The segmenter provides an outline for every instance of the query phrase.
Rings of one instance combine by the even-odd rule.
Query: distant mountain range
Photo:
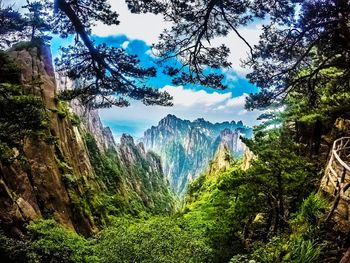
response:
[[[180,194],[184,193],[188,182],[194,179],[206,169],[221,145],[225,145],[233,157],[239,157],[243,154],[245,147],[239,136],[248,137],[252,137],[252,129],[244,125],[242,121],[234,122],[236,121],[217,123],[214,124],[201,118],[194,121],[184,120],[169,114],[159,122],[157,126],[153,126],[144,132],[144,136],[141,140],[144,144],[146,150],[150,150],[160,155],[164,173],[168,179],[172,187]]]

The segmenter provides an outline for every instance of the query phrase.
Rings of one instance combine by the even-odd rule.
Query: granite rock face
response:
[[[77,127],[73,126],[69,118],[61,118],[57,112],[57,94],[55,76],[49,47],[43,46],[41,47],[33,47],[22,50],[13,50],[9,52],[9,57],[13,59],[21,70],[21,83],[25,86],[37,77],[42,81],[40,88],[28,91],[40,96],[45,106],[49,121],[49,135],[56,139],[52,143],[39,138],[27,137],[23,143],[23,149],[26,166],[17,159],[10,165],[0,164],[0,176],[1,192],[5,193],[0,197],[0,218],[1,226],[5,231],[17,234],[22,232],[23,224],[29,220],[44,216],[53,218],[62,224],[88,236],[97,230],[93,218],[86,216],[72,204],[71,195],[82,195],[83,188],[82,181],[87,180],[92,187],[99,189],[87,151]],[[68,191],[64,181],[66,176],[70,176],[79,182],[73,193]]]
[[[88,109],[77,100],[75,99],[71,101],[70,100],[69,105],[70,109],[79,117],[83,124],[83,128],[84,128],[93,135],[96,141],[97,145],[101,151],[106,151],[110,147],[116,148],[116,143],[114,139],[111,131],[109,127],[104,127],[100,119],[99,114],[97,109]],[[69,90],[73,89],[76,86],[80,85],[79,81],[71,81],[68,77],[58,73],[55,74],[57,85],[57,91],[60,92],[68,89]]]
[[[45,133],[50,140],[38,137],[28,136],[23,140],[23,155],[10,163],[0,163],[0,229],[8,235],[15,236],[23,236],[25,232],[25,224],[29,221],[38,218],[52,218],[61,224],[82,234],[88,236],[96,232],[104,219],[105,214],[98,211],[104,203],[102,197],[105,192],[126,204],[130,199],[140,203],[142,207],[151,209],[155,207],[171,210],[172,194],[169,189],[169,185],[163,174],[159,156],[152,153],[147,152],[142,144],[135,145],[131,136],[123,136],[121,144],[117,145],[114,140],[110,129],[103,126],[97,110],[88,110],[76,100],[67,105],[60,101],[57,95],[59,91],[66,87],[66,83],[55,74],[52,64],[50,48],[47,46],[29,47],[19,50],[13,49],[7,53],[20,70],[20,83],[25,87],[30,87],[26,92],[36,94],[42,100],[48,119],[48,127]],[[115,188],[108,188],[100,174],[105,168],[118,167],[113,170],[118,178],[118,183],[111,183]],[[34,78],[39,78],[41,83],[40,87],[32,88],[29,84]],[[90,135],[97,146],[92,149],[88,147],[87,139]],[[80,117],[80,123],[74,122],[73,113]],[[14,156],[19,154],[17,149],[13,149]],[[115,176],[106,180],[114,180]],[[167,193],[167,199],[162,196]],[[115,204],[119,207],[125,204]],[[104,176],[110,176],[106,172]],[[75,84],[70,82],[71,87]]]
[[[164,172],[174,190],[179,193],[184,193],[187,186],[188,182],[194,179],[207,168],[209,163],[213,158],[218,150],[224,145],[232,157],[241,157],[245,149],[245,145],[241,141],[240,136],[248,137],[252,137],[252,129],[243,125],[241,121],[237,122],[233,121],[213,124],[201,118],[192,122],[188,120],[183,120],[173,115],[168,115],[160,121],[157,126],[153,126],[145,132],[143,138],[141,139],[145,146],[146,150],[151,150],[160,155]]]

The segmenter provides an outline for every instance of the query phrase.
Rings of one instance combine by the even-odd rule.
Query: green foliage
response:
[[[329,205],[328,201],[323,197],[322,197],[320,193],[311,193],[303,202],[300,207],[298,212],[295,214],[295,218],[293,219],[292,224],[295,224],[300,226],[301,224],[305,224],[316,225],[318,221],[325,213]]]
[[[304,240],[301,238],[294,240],[290,241],[282,238],[275,238],[266,245],[262,246],[253,252],[252,257],[256,262],[267,263],[275,262],[276,263],[315,263],[319,262],[319,258],[321,251],[321,247],[314,242],[310,240]]]
[[[40,220],[35,222],[31,222],[27,227],[30,238],[30,249],[37,261],[42,262],[94,262],[95,257],[91,256],[92,252],[90,247],[88,241],[71,230],[66,229],[59,225],[54,220]]]
[[[81,122],[81,121],[78,115],[74,113],[70,113],[69,117],[72,125],[75,126],[79,126]]]
[[[94,168],[97,175],[103,182],[107,187],[107,189],[111,191],[115,191],[119,183],[120,183],[123,172],[119,158],[117,154],[114,150],[109,150],[104,156],[100,151],[94,138],[90,133],[86,133],[84,137],[85,142],[89,153],[90,160]]]
[[[91,134],[87,133],[84,137],[89,153],[90,160],[98,177],[106,187],[107,191],[104,198],[104,202],[109,214],[113,215],[130,214],[140,218],[145,213],[156,214],[160,215],[165,213],[169,214],[173,213],[175,204],[175,196],[168,187],[161,175],[150,171],[151,164],[140,154],[138,149],[133,145],[127,146],[132,149],[137,157],[139,163],[127,167],[119,158],[117,152],[113,149],[108,149],[104,154],[100,151],[94,138]],[[148,157],[152,158],[152,154]]]
[[[300,263],[306,263],[319,262],[319,258],[321,251],[321,247],[312,241],[310,240],[304,240],[300,239],[295,241],[291,244],[291,250],[290,254],[291,262]]]
[[[318,193],[311,193],[302,203],[298,211],[289,222],[290,231],[285,231],[282,235],[274,236],[267,243],[260,242],[256,242],[250,254],[248,255],[238,255],[232,258],[230,262],[241,262],[237,260],[243,258],[242,262],[249,262],[249,260],[253,260],[256,262],[266,263],[275,262],[292,262],[294,263],[319,262],[321,254],[325,247],[325,241],[322,240],[322,232],[318,224],[319,220],[325,215],[325,210],[329,203]]]
[[[340,3],[336,1],[285,1],[289,7],[290,13],[284,17],[279,15],[284,11],[273,12],[269,25],[264,26],[259,43],[254,49],[254,54],[249,60],[248,65],[253,68],[253,72],[247,75],[251,82],[259,86],[260,92],[251,96],[246,105],[250,108],[265,107],[272,102],[281,102],[291,93],[295,91],[301,96],[302,101],[307,103],[306,115],[312,110],[312,114],[317,113],[317,107],[322,113],[321,101],[324,87],[330,85],[331,94],[328,98],[337,93],[349,89],[348,57],[350,49],[346,44],[348,36],[347,27],[341,27],[342,23],[349,24],[349,2]],[[333,22],[341,14],[345,19]],[[335,74],[329,74],[335,69],[341,71]],[[316,22],[321,20],[325,23]],[[328,117],[332,114],[327,113]]]
[[[211,262],[211,249],[207,245],[205,237],[192,232],[185,226],[183,221],[170,218],[154,217],[148,220],[138,219],[127,218],[115,218],[113,223],[108,227],[103,230],[96,236],[88,240],[77,234],[72,230],[64,228],[52,220],[39,220],[31,223],[27,226],[29,239],[24,241],[20,241],[0,235],[0,249],[4,262],[26,262],[30,263],[39,262],[75,262],[80,263],[84,262],[119,263],[129,262],[152,263],[174,263],[183,262],[194,263]]]
[[[68,116],[69,114],[69,109],[67,103],[59,100],[57,104],[57,113],[59,117],[63,119],[64,118]]]
[[[41,98],[33,94],[32,91],[36,88],[40,87],[40,83],[34,82],[27,86],[19,85],[19,70],[9,58],[4,54],[0,52],[0,58],[4,59],[0,63],[3,64],[4,70],[0,75],[0,147],[2,150],[0,153],[0,161],[10,162],[14,157],[11,149],[16,147],[18,151],[21,151],[22,143],[25,136],[40,136],[47,129],[47,120],[43,104]]]
[[[41,219],[30,223],[27,227],[28,238],[23,240],[13,239],[0,234],[0,249],[2,257],[2,262],[20,263],[25,262],[31,263],[44,262],[50,262],[54,263],[63,262],[69,263],[98,262],[96,257],[92,255],[92,249],[88,240],[83,237],[76,234],[73,230],[67,229],[61,226],[53,220],[43,220]]]
[[[283,116],[276,116],[271,120],[255,130],[254,140],[244,140],[248,147],[256,154],[257,158],[251,161],[251,167],[246,171],[242,171],[239,164],[234,164],[229,171],[219,173],[215,175],[203,174],[189,186],[183,217],[191,227],[192,231],[202,230],[213,250],[214,258],[212,262],[243,262],[318,262],[324,242],[318,238],[321,232],[318,224],[327,208],[327,202],[318,194],[311,193],[316,189],[314,184],[317,174],[317,170],[312,160],[299,153],[300,145],[293,140],[293,133],[282,124],[271,129],[271,125],[278,124],[277,120],[284,121]]]
[[[32,261],[31,261],[33,257],[30,245],[30,242],[27,240],[20,240],[12,238],[10,238],[6,236],[1,233],[0,236],[0,247],[1,261],[4,263],[15,263],[30,262],[34,262]]]
[[[183,213],[183,218],[189,226],[192,232],[200,233],[208,239],[208,243],[212,249],[213,257],[210,262],[226,262],[235,254],[243,251],[243,244],[239,232],[244,226],[244,221],[237,220],[236,204],[235,200],[236,196],[231,193],[231,189],[223,189],[221,186],[227,181],[240,176],[242,172],[237,164],[228,171],[224,173],[220,173],[215,175],[202,175],[190,185]]]
[[[14,61],[8,57],[8,56],[5,52],[1,51],[0,52],[0,69],[1,67],[0,74],[0,83],[6,83],[19,84],[20,76],[20,70]]]
[[[196,262],[200,263],[209,261],[211,256],[211,249],[207,246],[204,238],[192,232],[182,228],[180,223],[171,218],[159,218],[155,217],[147,221],[127,219],[118,219],[112,226],[105,229],[98,235],[96,244],[93,249],[102,262],[118,263],[127,262],[161,263]]]
[[[347,87],[339,86],[336,88],[334,87],[340,84],[336,82],[345,74],[344,70],[335,68],[331,68],[320,71],[320,76],[325,79],[324,83],[314,87],[315,99],[312,105],[310,101],[310,98],[306,96],[302,89],[298,89],[288,94],[287,101],[286,100],[287,106],[286,111],[283,113],[284,117],[287,121],[294,121],[307,127],[314,126],[318,121],[321,128],[321,134],[328,132],[338,117],[348,118],[350,115],[350,108],[347,102],[349,99],[350,95],[347,91]]]

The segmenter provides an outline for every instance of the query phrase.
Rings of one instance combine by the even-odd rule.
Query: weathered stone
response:
[[[72,189],[68,189],[63,180],[64,172],[61,165],[71,168],[70,172],[78,183],[78,187],[75,191],[78,196],[83,189],[83,185],[79,185],[82,177],[87,177],[90,184],[98,187],[88,154],[79,132],[70,122],[68,118],[61,119],[55,112],[57,108],[56,85],[54,70],[52,65],[50,49],[47,45],[19,51],[13,50],[9,53],[21,70],[21,82],[28,87],[28,92],[41,96],[50,117],[49,129],[50,135],[56,137],[58,142],[51,144],[42,139],[36,138],[26,138],[23,145],[24,155],[27,161],[27,168],[16,161],[11,166],[0,165],[0,180],[5,190],[12,194],[0,197],[0,222],[16,221],[16,225],[20,225],[26,222],[44,215],[54,217],[57,221],[86,235],[93,233],[96,228],[94,222],[90,219],[83,221],[78,211],[72,209],[71,195]],[[35,77],[41,80],[40,90],[34,89],[30,84]]]
[[[25,200],[21,197],[19,197],[16,202],[16,203],[18,206],[24,219],[29,220],[34,220],[40,218],[41,215],[35,211],[35,209]]]
[[[114,141],[111,130],[103,126],[97,110],[88,110],[76,100],[69,104],[71,112],[75,112],[82,120],[82,124],[78,126],[73,126],[69,116],[59,116],[57,112],[58,105],[56,81],[49,47],[34,47],[27,50],[11,50],[10,55],[21,70],[21,76],[22,84],[28,88],[28,92],[41,97],[49,117],[49,126],[46,134],[55,142],[38,137],[26,137],[23,143],[23,156],[26,160],[25,165],[16,159],[11,165],[0,164],[0,228],[10,235],[23,236],[24,223],[41,217],[53,218],[58,222],[87,236],[97,232],[96,221],[100,215],[92,214],[89,206],[82,205],[84,197],[89,190],[91,195],[106,190],[103,180],[95,175],[95,171],[90,161],[89,153],[82,136],[88,131],[95,139],[102,158],[109,148],[116,151],[115,165],[119,167],[120,177],[118,182],[113,182],[116,186],[115,191],[127,200],[130,192],[150,209],[156,204],[150,192],[157,198],[161,198],[165,191],[169,191],[167,182],[163,175],[159,157],[152,153],[148,153],[141,145],[135,146],[133,139],[130,135],[124,135],[121,144],[117,146]],[[35,77],[39,77],[42,83],[41,87],[33,89],[32,85],[28,85]],[[59,80],[57,82],[61,91],[67,83],[73,85],[77,83]],[[173,205],[170,200],[167,208],[170,212]],[[16,157],[21,157],[19,150]]]

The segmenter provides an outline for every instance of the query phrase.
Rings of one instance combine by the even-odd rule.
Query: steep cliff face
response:
[[[117,148],[121,161],[124,167],[129,167],[129,169],[124,169],[123,184],[127,192],[135,192],[136,200],[141,202],[147,209],[157,213],[171,212],[174,208],[174,194],[170,189],[168,180],[164,176],[159,156],[149,151],[145,151],[143,143],[135,144],[133,139],[130,135],[122,134],[121,141]]]
[[[241,121],[237,122],[226,122],[213,124],[203,119],[198,119],[192,122],[187,120],[180,119],[173,115],[168,115],[159,122],[158,126],[152,127],[144,133],[142,140],[146,149],[151,150],[160,155],[164,172],[173,188],[179,193],[183,193],[186,188],[187,184],[207,168],[210,160],[214,157],[215,153],[224,145],[228,150],[231,155],[237,157],[243,154],[245,147],[239,136],[251,137],[252,130],[244,125]]]
[[[116,143],[114,139],[111,131],[109,127],[104,127],[99,117],[98,110],[94,109],[88,109],[77,100],[73,100],[69,102],[69,108],[79,117],[83,124],[82,128],[86,130],[93,135],[100,150],[105,151],[111,147],[116,148]],[[79,81],[72,81],[66,76],[60,73],[56,73],[57,91],[60,92],[68,89],[69,90],[74,88],[75,86],[80,85]]]
[[[0,176],[2,196],[0,200],[1,206],[0,216],[2,227],[6,230],[20,234],[23,223],[30,219],[34,219],[41,216],[54,218],[61,223],[87,235],[93,233],[96,229],[95,220],[89,216],[90,211],[82,211],[72,199],[76,196],[80,196],[84,190],[84,185],[88,183],[90,187],[99,192],[100,187],[96,180],[91,164],[80,133],[77,127],[73,126],[69,118],[63,118],[59,114],[58,103],[56,97],[55,76],[51,61],[51,54],[48,47],[32,47],[27,50],[13,50],[9,52],[9,57],[13,59],[21,71],[21,84],[26,85],[36,78],[40,78],[42,84],[37,89],[28,91],[36,94],[42,98],[49,121],[47,135],[52,141],[44,140],[40,138],[30,137],[24,139],[23,146],[23,155],[24,163],[18,158],[10,165],[2,163],[0,167]],[[66,180],[76,180],[76,189],[67,189]]]
[[[126,135],[120,146],[116,145],[109,129],[102,126],[97,111],[87,111],[79,104],[69,109],[66,104],[57,99],[56,81],[49,47],[35,47],[28,45],[27,49],[12,49],[8,55],[17,65],[20,70],[20,78],[19,82],[28,93],[32,93],[41,98],[48,121],[48,125],[42,136],[26,136],[22,144],[24,150],[12,149],[12,162],[0,162],[0,228],[8,234],[19,236],[24,233],[23,225],[30,220],[42,217],[47,218],[53,218],[60,223],[85,235],[89,235],[97,231],[98,227],[106,221],[108,213],[120,213],[126,210],[139,212],[148,209],[151,213],[153,208],[157,208],[156,213],[163,209],[168,211],[172,209],[173,197],[163,176],[159,158],[154,154],[146,152],[142,146],[135,146],[131,138]],[[35,87],[28,85],[35,79],[40,79],[40,84]],[[81,123],[76,115],[80,115]]]
[[[224,172],[224,171],[228,170],[231,164],[232,159],[229,148],[225,145],[227,144],[221,144],[213,159],[209,164],[208,172],[208,176],[212,176],[220,172]]]

